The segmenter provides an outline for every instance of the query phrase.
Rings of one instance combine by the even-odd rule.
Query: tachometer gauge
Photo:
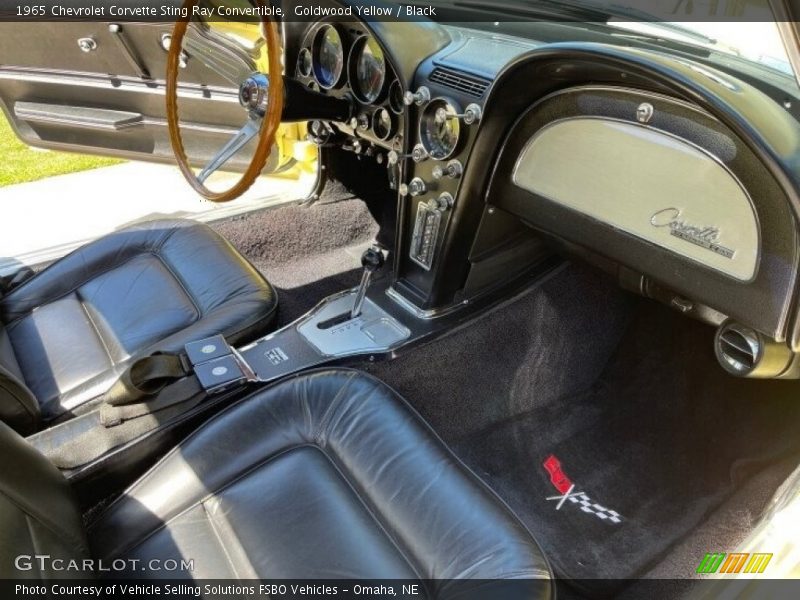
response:
[[[450,158],[457,149],[460,137],[460,121],[458,117],[459,111],[446,100],[439,98],[431,101],[424,109],[420,122],[420,133],[421,143],[431,158],[435,160],[444,160]]]
[[[314,39],[312,54],[313,54],[313,69],[315,77],[320,86],[326,89],[331,89],[339,83],[344,69],[344,46],[340,35],[334,26],[326,25],[319,30]]]
[[[354,45],[350,57],[350,85],[355,95],[362,103],[370,104],[377,101],[383,91],[386,78],[386,66],[384,54],[377,42],[373,37],[366,35],[358,39]]]

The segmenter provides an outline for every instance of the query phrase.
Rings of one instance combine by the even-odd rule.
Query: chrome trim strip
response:
[[[81,72],[52,71],[44,69],[24,68],[3,65],[0,69],[0,80],[8,80],[92,88],[119,90],[137,93],[162,95],[166,94],[166,83],[162,80],[143,80],[127,77],[120,77]],[[212,99],[218,101],[239,103],[239,94],[238,89],[184,84],[179,86],[179,97],[192,98]]]
[[[423,310],[415,305],[391,286],[386,291],[386,295],[403,309],[417,318],[423,320],[431,320],[443,317],[451,314],[463,308],[468,305],[469,301],[439,309]]]
[[[168,127],[167,119],[144,117],[138,121],[116,127],[90,121],[84,121],[77,119],[60,118],[14,113],[20,120],[30,123],[46,123],[97,130],[110,131],[121,131],[141,127],[155,127],[164,128]],[[185,130],[200,133],[215,134],[228,136],[236,133],[239,128],[206,125],[200,123],[186,122],[181,124],[181,128]]]

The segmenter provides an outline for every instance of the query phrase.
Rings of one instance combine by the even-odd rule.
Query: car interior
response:
[[[510,22],[509,9],[450,2],[437,18],[387,19],[364,16],[277,20],[260,0],[261,16],[244,24],[184,17],[162,21],[65,21],[40,45],[41,23],[0,23],[0,105],[20,139],[33,146],[176,164],[196,193],[211,202],[234,202],[261,175],[291,168],[311,144],[318,159],[316,186],[310,197],[205,223],[170,216],[128,224],[47,264],[30,265],[3,278],[0,296],[0,575],[45,580],[59,575],[42,567],[20,574],[7,559],[24,551],[68,559],[193,558],[195,579],[419,580],[432,597],[642,597],[647,581],[667,581],[658,597],[685,597],[698,582],[698,564],[706,552],[732,551],[747,540],[799,464],[800,325],[798,295],[800,188],[800,91],[793,77],[687,44],[610,31],[582,16]],[[325,0],[320,6],[341,10],[353,3]],[[218,170],[237,175],[215,181]]]

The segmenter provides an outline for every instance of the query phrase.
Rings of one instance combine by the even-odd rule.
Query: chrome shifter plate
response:
[[[387,352],[409,338],[412,332],[369,299],[365,300],[361,315],[355,319],[345,321],[328,329],[319,327],[341,315],[349,313],[353,305],[355,294],[350,293],[331,300],[297,325],[297,330],[305,340],[324,356],[333,357],[340,357],[373,352]]]

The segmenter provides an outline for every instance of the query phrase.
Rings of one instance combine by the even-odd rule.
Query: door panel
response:
[[[3,41],[0,59],[0,104],[19,136],[30,145],[162,162],[174,162],[165,116],[164,79],[167,54],[162,44],[162,37],[171,34],[171,23],[58,22],[53,23],[0,23],[0,37]],[[246,121],[246,114],[238,102],[238,86],[202,62],[200,58],[189,54],[180,75],[180,112],[186,149],[196,167],[204,165]],[[206,29],[193,24],[190,37],[205,49],[211,48],[245,73],[255,69],[257,52],[233,41],[218,23]],[[246,147],[225,168],[241,171],[248,164],[253,147]],[[275,149],[265,171],[273,171],[288,159],[281,159]],[[89,52],[81,49],[79,39],[92,48]]]

